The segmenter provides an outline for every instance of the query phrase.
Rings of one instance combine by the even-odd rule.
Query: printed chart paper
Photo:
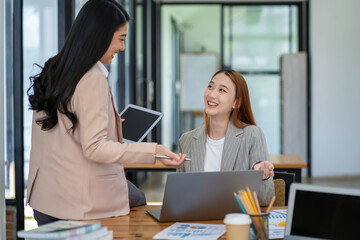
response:
[[[199,240],[215,240],[217,239],[226,232],[226,228],[224,224],[207,224],[187,223],[183,223],[177,222],[155,235],[153,239],[176,239]]]
[[[285,232],[285,228],[287,213],[287,209],[283,209],[281,210],[272,210],[268,218],[269,230],[269,239],[275,239],[284,238]]]

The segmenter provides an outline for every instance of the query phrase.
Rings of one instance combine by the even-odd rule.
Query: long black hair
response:
[[[40,125],[42,130],[50,130],[57,124],[58,120],[57,111],[67,116],[72,123],[71,131],[74,131],[77,125],[78,120],[76,116],[69,108],[69,104],[72,96],[78,83],[83,76],[106,52],[112,40],[114,34],[118,29],[126,24],[130,19],[129,15],[123,7],[114,0],[89,0],[81,9],[72,26],[65,41],[64,46],[57,55],[47,60],[40,74],[30,77],[31,85],[27,92],[29,97],[30,109],[37,111],[43,111],[47,114],[40,119],[36,119],[36,123]],[[29,94],[32,88],[34,93]]]

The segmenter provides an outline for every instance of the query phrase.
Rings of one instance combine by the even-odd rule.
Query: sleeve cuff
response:
[[[260,161],[256,162],[252,167],[252,170],[254,170],[254,166],[259,163],[263,162],[264,161]]]

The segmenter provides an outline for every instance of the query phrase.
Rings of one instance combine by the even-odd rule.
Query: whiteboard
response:
[[[181,84],[180,99],[180,111],[200,111],[204,109],[203,94],[209,83],[214,73],[219,69],[218,64],[218,58],[216,54],[208,53],[184,53],[180,55],[180,80]]]

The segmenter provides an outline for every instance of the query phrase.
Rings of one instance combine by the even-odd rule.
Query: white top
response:
[[[225,137],[219,140],[214,140],[208,137],[207,138],[206,147],[205,158],[204,171],[220,171],[221,169],[221,162]]]

